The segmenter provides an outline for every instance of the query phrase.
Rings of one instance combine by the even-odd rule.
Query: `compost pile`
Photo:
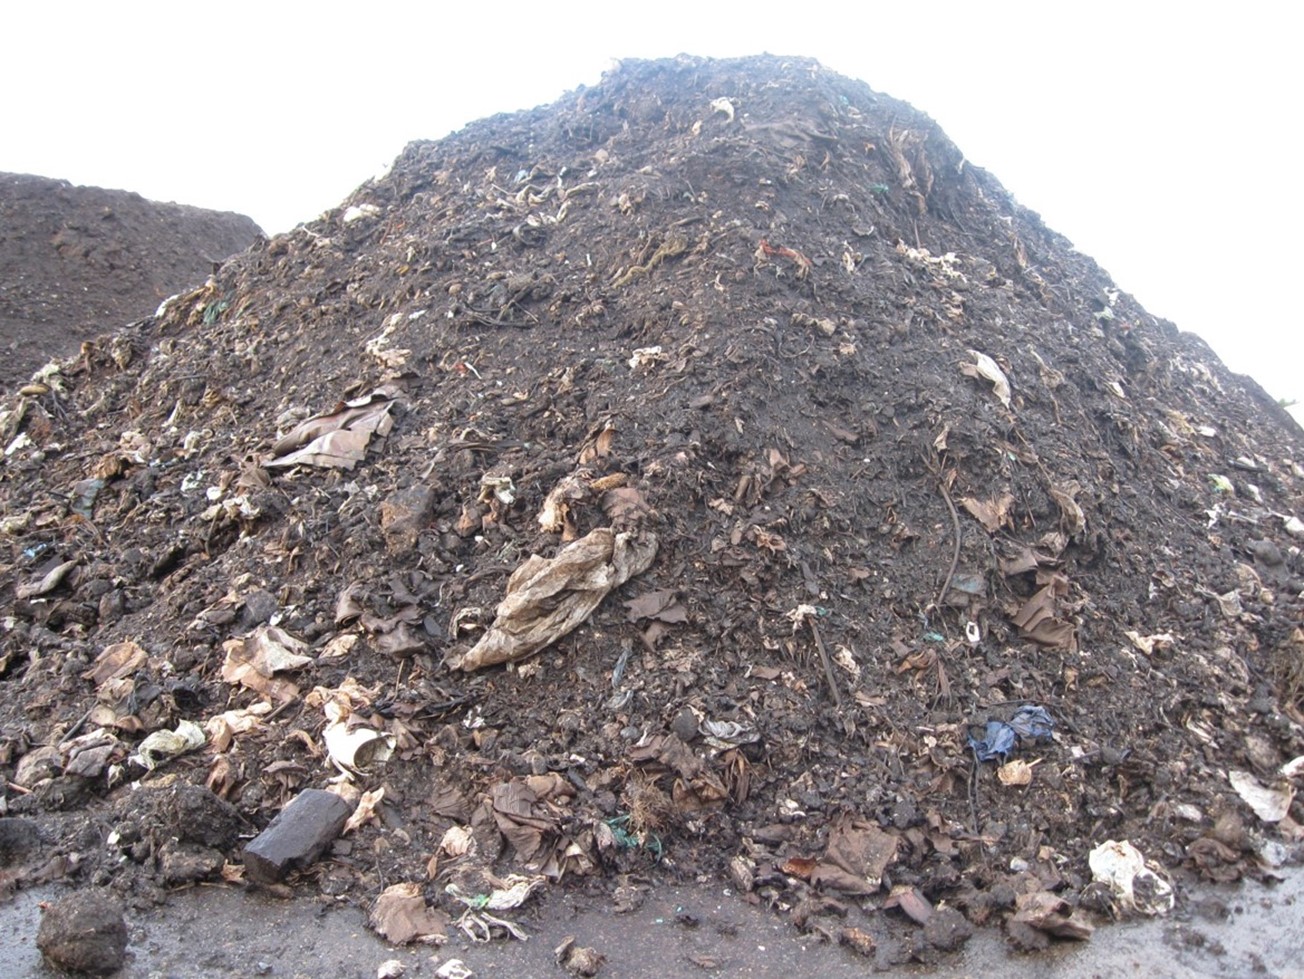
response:
[[[5,341],[4,360],[0,367],[0,389],[12,391],[51,358],[74,355],[81,341],[112,330],[155,309],[164,298],[204,280],[214,264],[249,246],[262,232],[246,215],[149,201],[134,193],[73,185],[66,181],[21,174],[0,173],[0,335]]]
[[[482,121],[437,142],[417,142],[336,210],[231,259],[206,283],[40,377],[45,389],[3,405],[4,603],[0,748],[9,812],[36,820],[50,856],[18,883],[64,873],[147,899],[194,879],[248,880],[242,848],[305,789],[328,789],[348,801],[349,824],[321,855],[263,882],[375,904],[382,932],[412,938],[456,913],[491,935],[530,892],[565,887],[608,889],[618,911],[664,873],[720,880],[864,951],[877,925],[848,925],[850,910],[885,908],[931,924],[933,947],[961,942],[969,924],[1002,922],[1022,945],[1090,932],[1090,914],[1161,904],[1172,875],[1230,880],[1270,871],[1297,836],[1304,674],[1301,431],[1250,380],[1230,374],[1203,342],[1148,314],[911,108],[802,59],[630,61],[551,106]],[[1111,840],[1150,862],[1133,896],[1094,880],[1087,855]]]

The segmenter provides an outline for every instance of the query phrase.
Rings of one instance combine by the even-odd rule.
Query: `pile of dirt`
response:
[[[0,173],[0,332],[5,344],[0,372],[0,390],[11,391],[52,358],[72,356],[81,341],[113,331],[155,309],[163,299],[203,281],[217,263],[249,246],[263,232],[245,215],[148,201],[134,193],[81,186],[37,176]]]
[[[615,908],[633,907],[649,873],[721,879],[868,954],[900,915],[921,923],[911,954],[958,946],[972,924],[1003,922],[1021,946],[1089,933],[1089,913],[1130,906],[1087,859],[1127,864],[1137,850],[1163,873],[1235,879],[1279,861],[1304,820],[1286,763],[1304,753],[1300,431],[1253,382],[1230,374],[1202,342],[1149,315],[909,107],[801,59],[634,61],[548,107],[479,122],[439,142],[418,142],[335,212],[229,260],[210,281],[49,377],[49,391],[5,404],[1,527],[7,536],[0,742],[10,814],[37,822],[48,851],[22,881],[69,873],[145,900],[192,878],[244,879],[241,847],[300,797],[259,851],[259,877],[368,903],[377,929],[409,937],[453,926],[500,935],[515,903],[552,886],[609,887]],[[1131,902],[1162,910],[1167,882],[1134,865],[1150,885]],[[332,807],[304,789],[342,794],[352,815],[338,840]],[[191,833],[199,809],[221,832]]]

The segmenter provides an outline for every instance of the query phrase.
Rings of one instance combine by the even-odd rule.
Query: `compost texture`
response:
[[[1299,836],[1291,759],[1304,754],[1300,430],[1251,380],[1230,374],[1203,342],[1148,314],[910,107],[799,58],[701,59],[623,63],[593,88],[405,149],[390,171],[317,220],[252,247],[158,312],[91,346],[3,408],[4,633],[0,650],[0,752],[9,815],[36,825],[41,842],[6,872],[10,888],[63,877],[112,888],[139,904],[202,879],[250,884],[241,849],[305,789],[332,788],[354,813],[320,857],[262,874],[261,886],[363,903],[382,934],[508,933],[514,907],[553,887],[606,893],[614,910],[637,908],[652,878],[716,879],[869,956],[889,921],[919,923],[905,953],[925,958],[962,945],[972,925],[1001,924],[1021,948],[1086,934],[1103,918],[1161,906],[1167,880],[1270,875]],[[1087,855],[1106,841],[1130,841],[1158,880],[1132,903],[1093,878]],[[1253,784],[1271,800],[1252,809],[1242,789]]]
[[[262,232],[247,216],[148,200],[134,193],[73,185],[66,181],[23,174],[0,173],[0,338],[4,345],[4,359],[0,366],[0,389],[11,393],[51,358],[73,356],[81,342],[111,331],[154,310],[164,298],[204,280],[215,264],[250,245]]]

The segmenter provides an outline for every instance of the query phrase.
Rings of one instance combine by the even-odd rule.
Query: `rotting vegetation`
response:
[[[300,889],[403,908],[427,927],[503,935],[505,907],[551,886],[605,887],[626,908],[656,872],[722,878],[812,930],[874,955],[886,911],[920,923],[917,954],[957,947],[971,925],[1002,923],[1023,947],[1090,933],[1089,916],[1126,910],[1093,880],[1087,854],[1107,840],[1129,841],[1165,872],[1228,880],[1269,870],[1269,848],[1298,838],[1299,802],[1269,825],[1241,800],[1229,770],[1287,792],[1282,764],[1301,755],[1301,432],[1251,380],[1231,375],[1201,341],[1148,314],[911,108],[801,59],[633,61],[551,106],[479,122],[441,141],[411,143],[386,177],[362,186],[341,208],[229,260],[207,283],[68,363],[4,406],[3,529],[7,537],[0,741],[10,812],[38,819],[57,856],[16,883],[70,874],[148,901],[191,879],[243,880],[239,848],[303,790],[331,785],[358,807],[340,841],[290,881]],[[970,738],[1034,705],[1054,726],[981,764]],[[201,809],[212,832],[177,836],[183,814]],[[139,749],[151,731],[178,737],[160,757]]]

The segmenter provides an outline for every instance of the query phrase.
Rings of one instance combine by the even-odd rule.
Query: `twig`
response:
[[[90,718],[95,708],[91,708],[86,711],[65,733],[59,743],[61,746],[74,738],[78,732]]]
[[[977,807],[977,794],[978,776],[980,768],[976,752],[974,752],[969,784],[969,799],[974,837],[980,836]]]
[[[266,724],[299,703],[298,698],[291,698],[283,702],[265,716],[260,719],[261,723]]]
[[[836,707],[840,710],[842,706],[841,698],[837,686],[830,658],[820,632],[812,616],[807,616],[806,620],[814,636],[824,669],[829,688],[835,702]]]
[[[943,478],[938,479],[938,489],[949,509],[953,524],[954,532],[954,547],[952,559],[938,595],[936,604],[939,609],[943,607],[943,602],[957,568],[960,555],[961,543],[961,529],[957,511],[947,489]]]

